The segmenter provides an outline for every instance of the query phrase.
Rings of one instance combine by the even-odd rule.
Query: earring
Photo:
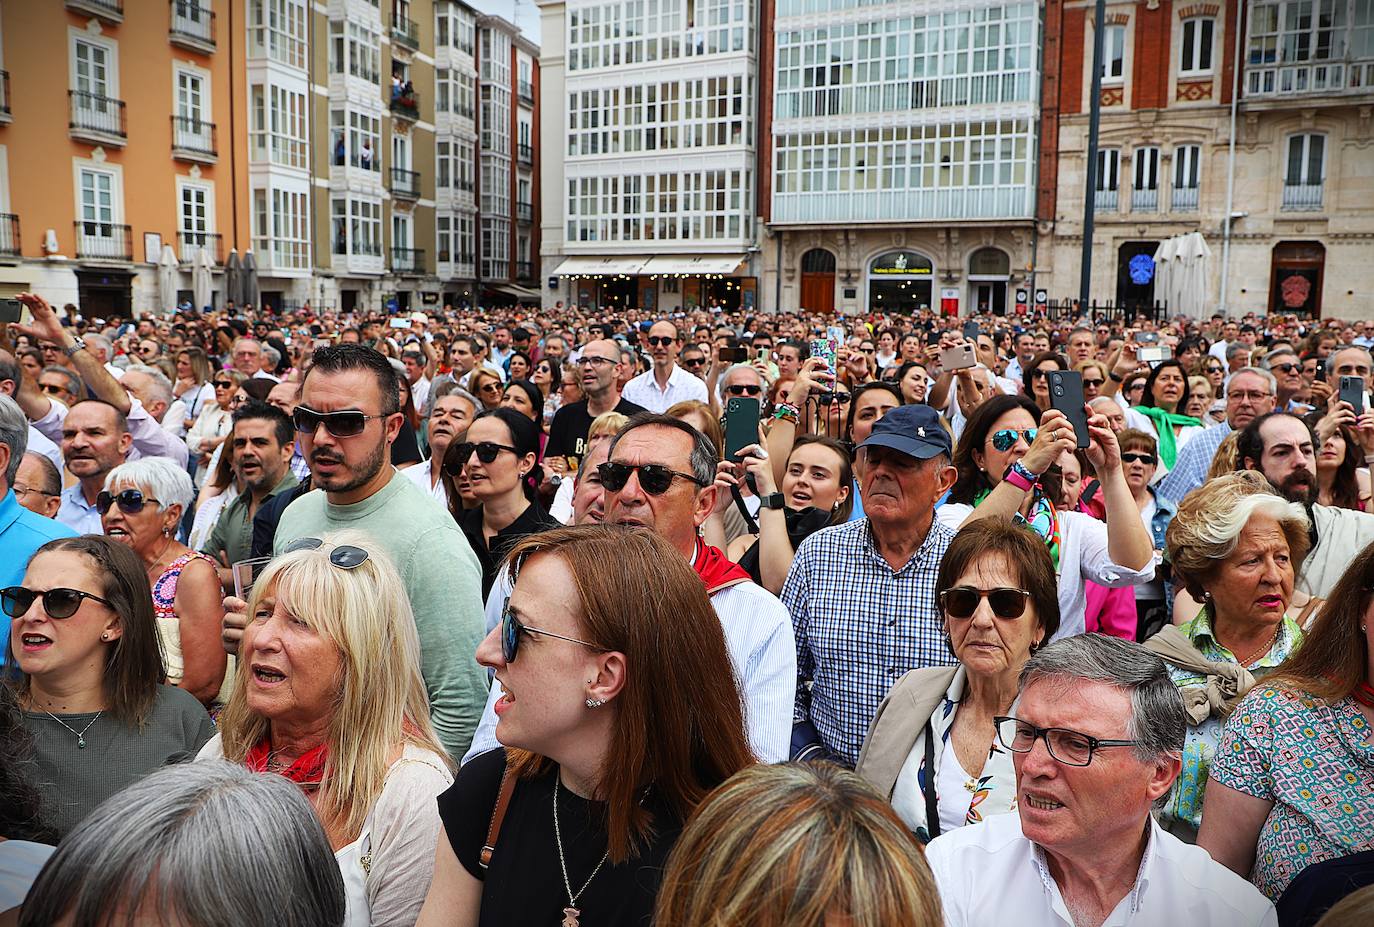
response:
[[[604,700],[591,698],[590,697],[585,700],[585,704],[588,709],[595,709],[605,704]]]
[[[109,641],[109,632],[102,632],[99,638],[103,641]]]

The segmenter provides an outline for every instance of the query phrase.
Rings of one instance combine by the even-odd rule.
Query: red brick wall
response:
[[[1043,78],[1041,100],[1039,166],[1036,213],[1037,219],[1054,221],[1057,202],[1059,127],[1059,114],[1067,107],[1063,89],[1069,76],[1063,70],[1068,67],[1077,69],[1073,78],[1074,84],[1079,88],[1074,99],[1075,106],[1081,95],[1081,59],[1070,65],[1065,52],[1069,45],[1063,32],[1065,17],[1077,11],[1070,11],[1067,15],[1062,5],[1063,0],[1048,0],[1045,9],[1043,43]],[[1081,57],[1082,33],[1082,17],[1079,16],[1078,53]]]
[[[1086,20],[1089,10],[1081,7],[1062,11],[1062,39],[1060,51],[1059,92],[1059,110],[1064,116],[1083,112],[1084,94],[1083,80],[1085,55],[1090,56],[1091,52],[1085,48]],[[1046,38],[1047,46],[1053,31],[1047,6],[1046,25]]]
[[[1171,0],[1160,0],[1157,9],[1150,10],[1146,3],[1138,3],[1135,10],[1134,43],[1134,69],[1132,74],[1130,101],[1134,110],[1162,108],[1168,107],[1169,79],[1171,71],[1170,42],[1173,12]]]
[[[762,0],[762,27],[759,43],[758,76],[756,88],[758,117],[755,122],[756,128],[756,210],[762,222],[767,223],[771,220],[771,169],[773,149],[772,135],[774,66],[774,34],[775,0]]]
[[[1243,22],[1237,23],[1237,16],[1240,6],[1238,0],[1226,0],[1223,18],[1223,33],[1220,39],[1222,45],[1221,54],[1222,66],[1220,73],[1219,95],[1214,97],[1227,106],[1231,103],[1235,64],[1235,30],[1244,28]]]

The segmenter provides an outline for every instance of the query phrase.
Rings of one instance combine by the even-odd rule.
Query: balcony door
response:
[[[114,237],[114,226],[116,220],[115,203],[115,179],[113,173],[83,168],[80,173],[80,218],[82,222],[82,234],[87,237],[110,239]]]
[[[77,94],[76,105],[81,109],[102,113],[106,112],[110,105],[107,100],[116,96],[116,90],[112,82],[114,72],[111,51],[104,45],[78,39],[74,41],[72,51],[73,57],[72,88]]]

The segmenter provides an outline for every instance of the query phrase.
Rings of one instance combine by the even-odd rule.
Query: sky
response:
[[[486,13],[499,16],[515,23],[528,38],[537,44],[540,42],[540,21],[539,12],[533,0],[467,0],[468,3],[476,9]]]

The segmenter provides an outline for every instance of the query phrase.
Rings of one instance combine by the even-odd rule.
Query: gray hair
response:
[[[432,414],[436,400],[448,396],[456,396],[468,402],[474,415],[482,407],[478,399],[454,380],[446,380],[432,389],[427,399],[426,412],[425,416],[427,420]]]
[[[180,505],[184,514],[195,496],[195,490],[187,471],[166,458],[158,457],[145,457],[121,464],[110,470],[105,479],[104,489],[108,491],[121,484],[130,485],[147,490],[159,502],[159,511],[166,511],[173,505]]]
[[[766,376],[754,366],[744,363],[736,363],[727,368],[720,380],[722,392],[732,373],[738,370],[746,370],[754,374],[757,377],[759,384],[766,388],[770,385]]]
[[[263,357],[270,365],[274,369],[280,364],[282,357],[281,352],[269,344],[263,344],[261,349]]]
[[[1225,353],[1228,363],[1232,358],[1244,355],[1248,359],[1251,355],[1253,348],[1238,341],[1230,344]]]
[[[59,365],[47,365],[40,372],[44,374],[54,374],[62,376],[67,382],[67,391],[76,399],[84,398],[86,394],[84,382],[80,376],[72,369]]]
[[[688,435],[692,440],[690,463],[693,475],[698,485],[698,491],[714,484],[718,462],[716,448],[709,438],[685,421],[665,415],[647,412],[640,412],[631,417],[628,423],[613,437],[608,454],[613,454],[618,442],[634,429],[647,426],[659,426],[673,429]]]
[[[0,393],[0,442],[9,448],[10,458],[4,473],[6,488],[12,486],[21,461],[27,449],[29,422],[18,403],[8,395]]]
[[[1328,366],[1334,369],[1335,365],[1334,360],[1336,355],[1351,351],[1357,351],[1361,353],[1367,363],[1374,367],[1374,355],[1366,348],[1362,346],[1354,344],[1340,346],[1333,350],[1328,357]]]
[[[95,927],[116,922],[121,910],[129,920],[140,911],[159,923],[178,923],[193,927],[227,927],[269,923],[286,927],[341,927],[346,913],[343,879],[322,826],[299,787],[282,777],[255,773],[223,759],[166,766],[134,783],[101,804],[63,840],[27,894],[19,922],[22,927],[39,927],[65,921],[76,927]]]
[[[1251,374],[1264,380],[1267,385],[1269,393],[1274,396],[1277,392],[1277,380],[1270,370],[1255,366],[1247,366],[1239,369],[1230,375],[1227,380],[1227,384],[1233,381],[1235,377],[1244,374]],[[1282,354],[1297,355],[1290,350],[1271,352],[1265,359],[1265,363],[1269,364],[1273,358]]]
[[[40,453],[30,450],[25,453],[22,459],[31,460],[40,470],[42,474],[42,485],[34,487],[55,496],[60,494],[62,490],[62,480],[61,473],[51,459]]]
[[[113,343],[110,338],[102,334],[89,334],[83,336],[83,340],[87,343],[88,347],[93,345],[98,349],[103,352],[107,362],[111,360],[113,352]]]
[[[1289,356],[1298,357],[1297,351],[1290,346],[1281,346],[1271,350],[1264,356],[1263,361],[1265,369],[1271,368],[1276,358],[1284,356]]]
[[[1033,682],[1044,679],[1079,680],[1103,683],[1129,693],[1131,700],[1131,716],[1127,724],[1127,739],[1140,741],[1134,752],[1140,760],[1149,762],[1163,756],[1181,756],[1188,722],[1182,699],[1163,661],[1140,644],[1096,633],[1088,633],[1058,640],[1034,654],[1021,672],[1019,686],[1021,693]]]
[[[137,373],[147,376],[150,381],[153,398],[169,405],[175,400],[174,387],[169,378],[160,370],[152,366],[141,364],[131,364],[123,373]]]

